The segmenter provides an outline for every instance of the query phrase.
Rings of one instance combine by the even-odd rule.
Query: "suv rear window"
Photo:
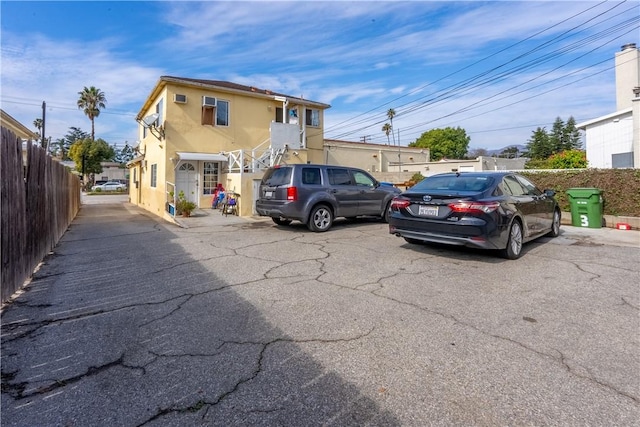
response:
[[[289,184],[291,180],[292,168],[290,167],[280,167],[278,168],[271,168],[266,171],[263,177],[262,182],[263,185],[274,186],[278,186],[285,185]]]

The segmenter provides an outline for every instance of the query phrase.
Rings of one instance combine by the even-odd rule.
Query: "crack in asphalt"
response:
[[[466,327],[486,336],[511,343],[537,355],[553,360],[566,369],[570,374],[583,379],[591,381],[619,395],[632,400],[637,403],[640,403],[640,398],[634,396],[619,389],[612,385],[596,379],[592,376],[581,375],[567,365],[563,357],[556,357],[550,354],[538,350],[512,338],[492,333],[484,330],[470,323],[460,320],[456,316],[427,308],[414,303],[403,301],[377,293],[385,287],[382,283],[375,283],[382,287],[377,290],[365,290],[341,285],[333,283],[323,282],[330,285],[355,291],[371,294],[377,297],[385,299],[401,305],[408,306],[421,311],[442,317],[451,321],[458,325]],[[587,372],[591,375],[588,369],[584,368]]]
[[[138,370],[142,369],[144,374],[144,368],[124,364],[124,352],[116,360],[97,366],[89,366],[85,372],[69,378],[61,379],[56,379],[40,380],[37,382],[48,382],[49,384],[41,386],[29,393],[24,393],[29,382],[11,383],[11,381],[19,372],[19,370],[6,373],[2,372],[2,393],[8,394],[17,401],[48,393],[55,390],[59,389],[78,382],[86,378],[96,375],[109,369],[115,366],[120,366],[125,368]]]
[[[311,343],[330,344],[344,342],[353,342],[364,338],[370,335],[376,329],[373,328],[368,331],[349,338],[336,338],[332,339],[320,338],[299,339],[287,338],[277,338],[266,342],[260,341],[225,341],[217,348],[220,349],[226,345],[244,345],[261,346],[255,366],[250,373],[243,378],[241,378],[227,390],[220,393],[216,398],[211,401],[200,399],[194,404],[182,407],[171,406],[164,408],[158,408],[156,413],[141,423],[137,424],[137,427],[141,427],[170,414],[177,413],[197,412],[206,407],[201,419],[205,418],[210,408],[216,406],[224,400],[232,395],[244,384],[248,383],[256,378],[263,370],[265,355],[268,348],[279,343],[287,343],[300,344]],[[153,353],[159,357],[175,358],[176,357],[192,357],[215,356],[220,353],[208,354],[205,355],[201,354],[165,355]],[[275,412],[282,409],[280,407],[267,410],[263,410],[257,411],[264,413]]]
[[[205,257],[177,263],[147,273],[157,274],[179,267],[192,265],[211,260],[232,257],[240,257],[276,263],[275,267],[265,268],[261,278],[240,283],[230,283],[200,292],[189,292],[160,301],[137,303],[70,316],[31,322],[2,325],[2,333],[32,326],[36,327],[9,338],[3,338],[3,343],[34,336],[41,328],[50,325],[143,306],[156,306],[178,301],[177,305],[167,313],[139,325],[143,327],[172,316],[193,299],[214,292],[220,292],[239,286],[245,286],[276,278],[300,278],[291,283],[300,283],[311,279],[327,285],[356,292],[361,292],[440,317],[489,337],[510,343],[536,355],[555,362],[573,376],[592,382],[617,394],[638,403],[640,399],[597,378],[588,368],[573,362],[587,373],[582,373],[569,363],[569,359],[559,350],[553,349],[558,355],[546,353],[514,339],[487,331],[471,323],[462,320],[451,314],[381,294],[385,287],[384,281],[395,278],[402,274],[419,275],[420,271],[412,273],[400,268],[398,272],[378,277],[374,282],[350,287],[324,278],[331,272],[329,264],[336,256],[327,249],[327,245],[334,244],[338,240],[345,244],[358,239],[336,239],[328,238],[314,242],[305,241],[308,235],[302,234],[296,237],[247,245],[234,248],[217,246],[210,242],[212,247],[231,251],[231,255]],[[279,338],[267,341],[222,341],[214,353],[199,354],[195,353],[175,354],[164,354],[148,351],[154,358],[142,367],[124,364],[124,353],[117,359],[98,366],[91,366],[83,373],[63,380],[49,379],[50,383],[25,394],[28,382],[12,383],[20,371],[2,372],[2,391],[17,400],[21,400],[50,392],[67,386],[117,366],[146,373],[146,367],[160,358],[211,357],[220,355],[225,345],[248,345],[261,346],[255,365],[248,374],[238,380],[227,390],[221,392],[215,399],[209,400],[200,399],[188,406],[157,408],[157,412],[137,426],[143,426],[173,413],[194,413],[204,409],[203,420],[207,415],[209,410],[234,394],[239,388],[255,379],[263,370],[267,349],[281,343],[321,343],[352,342],[369,336],[376,328],[349,338],[326,339],[314,338],[305,339]],[[301,260],[281,261],[265,257],[245,255],[241,250],[275,244],[283,241],[294,241],[303,245],[314,245],[321,254]],[[318,273],[301,278],[298,274],[276,276],[274,272],[286,266],[314,262],[318,264]],[[592,276],[589,281],[598,280],[602,275],[587,270],[578,262],[565,261],[580,271]],[[424,254],[408,262],[412,264],[422,262],[426,259],[443,258],[439,255]],[[24,306],[36,308],[51,306],[46,304],[29,304],[23,301]],[[639,309],[622,296],[622,304],[637,310]],[[277,412],[284,408],[249,411],[262,413]],[[37,279],[67,274],[67,272],[42,276]],[[463,261],[447,261],[451,264],[459,264]],[[140,234],[155,232],[149,231]]]

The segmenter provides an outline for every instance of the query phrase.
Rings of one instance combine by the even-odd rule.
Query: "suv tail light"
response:
[[[288,187],[287,190],[287,200],[290,201],[297,201],[298,197],[297,192],[297,187],[293,186],[295,187]]]
[[[490,213],[498,209],[501,203],[495,201],[491,202],[467,201],[459,201],[448,205],[451,210],[455,212],[464,213],[474,213],[472,212]]]

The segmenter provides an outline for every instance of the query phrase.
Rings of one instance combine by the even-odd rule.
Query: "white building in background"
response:
[[[577,127],[585,132],[585,144],[587,159],[590,168],[640,168],[640,53],[635,43],[623,45],[620,52],[615,54],[616,78],[616,112],[577,124]]]

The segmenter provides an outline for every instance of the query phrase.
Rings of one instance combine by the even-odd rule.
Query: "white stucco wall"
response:
[[[633,119],[631,111],[593,123],[586,125],[586,149],[588,165],[593,168],[612,168],[612,155],[615,154],[633,152]]]

